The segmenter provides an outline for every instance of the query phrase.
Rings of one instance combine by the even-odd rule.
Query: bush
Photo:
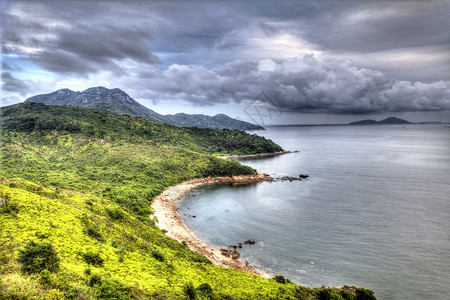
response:
[[[89,252],[85,252],[87,253],[81,253],[82,256],[86,263],[90,264],[94,266],[103,266],[104,260],[105,259],[101,258],[99,253]]]
[[[319,290],[318,290],[316,295],[318,300],[331,300],[332,298],[332,290],[327,288],[323,288]]]
[[[158,249],[154,249],[153,251],[152,249],[151,255],[157,260],[161,262],[164,262],[165,261],[165,257],[163,253],[159,250]]]
[[[89,236],[101,242],[104,242],[105,240],[103,236],[97,227],[91,226],[93,225],[88,225],[87,227],[86,225],[84,232]]]
[[[345,290],[341,290],[340,293],[341,297],[345,300],[354,300],[356,299],[356,295],[353,293],[349,291]]]
[[[188,282],[190,283],[186,283],[183,288],[184,293],[188,296],[188,298],[192,300],[192,299],[196,299],[197,295],[196,294],[196,290],[192,282]]]
[[[123,211],[119,208],[113,208],[111,209],[107,209],[108,214],[112,221],[118,221],[124,219],[125,215]]]
[[[51,272],[54,272],[58,270],[60,266],[60,261],[54,248],[51,244],[47,243],[36,243],[33,241],[29,241],[26,245],[24,249],[19,251],[19,255],[17,261],[22,264],[21,270],[25,273],[38,273],[44,270],[47,270]]]
[[[12,216],[16,216],[19,212],[19,206],[15,203],[11,203],[9,200],[9,196],[7,195],[5,195],[3,200],[4,202],[5,203],[1,206],[0,207],[0,212],[2,213],[11,214]],[[11,183],[10,185],[14,184],[15,183]]]
[[[279,283],[283,283],[283,284],[287,282],[287,280],[281,275],[276,275],[273,279]]]
[[[374,292],[371,290],[363,288],[358,288],[356,291],[356,300],[376,300],[376,297],[374,296]]]
[[[89,279],[88,284],[90,287],[94,287],[96,285],[100,285],[102,284],[102,280],[100,276],[96,274],[93,274]]]
[[[212,293],[212,289],[210,285],[207,283],[203,283],[199,285],[196,289],[197,291],[205,293]]]
[[[100,299],[124,299],[124,300],[128,298],[126,289],[116,280],[114,279],[110,279],[106,280],[103,280],[100,287],[99,291],[96,296]]]

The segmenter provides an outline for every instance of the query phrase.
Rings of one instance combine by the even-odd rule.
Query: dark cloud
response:
[[[31,81],[21,81],[28,67],[37,73],[33,79],[44,77],[49,86],[67,82],[76,82],[79,86],[92,82],[93,86],[104,84],[115,85],[143,98],[158,101],[182,100],[199,105],[251,101],[262,91],[271,97],[282,110],[298,112],[369,113],[407,111],[441,111],[449,109],[450,62],[450,17],[450,2],[445,0],[421,1],[359,1],[353,0],[335,1],[61,1],[15,1],[3,16],[2,52],[8,57],[14,57],[3,67],[5,76],[3,90],[23,93],[30,88]],[[24,62],[22,76],[16,76],[20,62]],[[39,73],[37,66],[49,72]],[[304,53],[315,53],[315,57],[310,55],[304,57]]]
[[[131,60],[137,63],[146,64],[153,64],[160,63],[159,57],[151,53],[148,43],[152,36],[147,32],[138,30],[140,28],[121,28],[105,25],[100,27],[92,28],[85,26],[81,26],[75,29],[63,30],[59,30],[57,40],[46,47],[47,49],[38,53],[32,57],[34,62],[48,70],[58,73],[73,73],[83,75],[100,71],[110,70],[114,72],[118,75],[126,73],[119,65],[120,61]]]
[[[1,76],[2,82],[2,90],[11,92],[15,92],[23,96],[27,95],[33,88],[32,87],[29,83],[13,77],[9,72],[2,72]]]
[[[261,92],[266,93],[280,109],[285,111],[302,112],[319,112],[347,114],[360,114],[411,111],[431,111],[450,110],[450,93],[449,84],[444,82],[425,83],[405,81],[388,78],[381,72],[363,68],[358,68],[349,61],[330,61],[326,63],[320,63],[310,54],[301,59],[273,60],[268,59],[257,62],[247,61],[236,61],[215,69],[208,69],[198,66],[186,66],[174,65],[159,74],[159,78],[146,83],[147,88],[151,89],[156,100],[173,99],[182,99],[190,101],[195,104],[205,105],[232,102],[251,101]]]
[[[157,55],[153,54],[150,47],[152,36],[151,31],[145,26],[122,25],[117,26],[109,22],[102,22],[102,17],[95,22],[89,21],[76,21],[72,18],[79,15],[76,13],[67,19],[51,16],[41,20],[42,16],[36,16],[36,21],[28,16],[7,15],[6,24],[2,43],[3,53],[20,53],[22,57],[26,57],[38,65],[48,70],[56,73],[73,74],[84,76],[97,72],[107,70],[112,71],[119,75],[124,73],[124,67],[120,65],[130,61],[140,64],[157,64],[161,62]],[[69,8],[73,2],[67,2]]]

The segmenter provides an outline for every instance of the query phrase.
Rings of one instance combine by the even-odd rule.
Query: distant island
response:
[[[349,125],[383,125],[402,124],[415,124],[406,120],[395,117],[389,117],[380,121],[377,121],[370,119],[363,120],[349,123]]]
[[[142,105],[132,98],[125,92],[118,88],[110,89],[100,86],[96,87],[92,87],[80,92],[75,92],[69,89],[61,89],[48,94],[36,95],[25,100],[25,102],[35,102],[50,105],[67,105],[97,110],[119,115],[128,115],[142,118],[156,122],[169,124],[182,127],[193,127],[219,129],[242,130],[261,130],[265,129],[261,126],[232,118],[224,114],[219,114],[212,116],[197,114],[188,114],[180,113],[173,115],[162,115]]]

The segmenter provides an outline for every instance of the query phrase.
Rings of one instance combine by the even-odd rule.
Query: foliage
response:
[[[21,270],[25,273],[38,273],[44,270],[47,270],[51,272],[54,272],[58,270],[60,266],[60,260],[52,244],[48,243],[37,243],[33,241],[29,241],[25,246],[25,248],[19,251],[17,261],[22,264]]]
[[[197,295],[196,290],[192,282],[189,282],[185,284],[183,288],[184,292],[188,297],[188,298],[192,300],[197,298]]]
[[[276,282],[281,283],[283,284],[288,282],[287,278],[286,280],[282,275],[277,275],[273,278]]]
[[[104,242],[105,240],[102,234],[99,230],[98,228],[93,225],[89,224],[85,229],[85,233],[92,238],[93,238],[99,241],[100,242]]]
[[[151,255],[157,260],[161,262],[164,262],[165,261],[165,257],[163,253],[159,250],[157,249],[155,249],[151,251]]]
[[[376,298],[374,295],[373,291],[368,289],[362,288],[358,288],[356,291],[356,300],[375,300]]]
[[[124,215],[123,211],[119,208],[113,208],[111,209],[107,209],[108,214],[111,219],[115,221],[118,221],[123,219],[125,215]]]
[[[86,263],[87,263],[94,266],[99,266],[99,267],[103,266],[104,262],[104,259],[99,256],[101,255],[97,252],[93,252],[87,251],[89,252],[81,253],[81,255]]]
[[[91,138],[103,139],[109,142],[119,140],[131,142],[138,142],[149,140],[165,145],[179,147],[201,153],[210,154],[216,153],[227,154],[251,154],[281,151],[283,149],[271,141],[257,135],[252,135],[239,130],[217,129],[190,127],[183,128],[161,123],[152,122],[141,118],[124,115],[115,115],[93,110],[75,107],[46,105],[39,103],[27,102],[1,108],[0,116],[4,130],[19,132],[39,132],[47,134],[55,131],[81,135]]]
[[[51,275],[50,271],[45,269],[46,270],[41,271],[40,273],[40,277],[39,279],[41,284],[46,285],[50,285],[51,283]]]

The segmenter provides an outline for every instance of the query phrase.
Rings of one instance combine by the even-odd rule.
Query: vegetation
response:
[[[81,135],[85,137],[103,139],[108,142],[118,140],[132,142],[152,141],[163,145],[172,146],[207,154],[224,154],[231,155],[264,153],[282,151],[283,149],[271,141],[255,134],[251,135],[242,131],[223,129],[224,130],[190,127],[178,127],[166,124],[152,122],[145,119],[123,115],[114,115],[94,110],[68,106],[54,106],[31,102],[26,102],[2,108],[0,116],[4,130],[29,133],[34,132],[41,134],[47,134],[55,131]]]
[[[284,283],[213,265],[203,256],[191,251],[186,245],[166,237],[149,216],[151,199],[169,186],[195,177],[248,174],[256,171],[237,162],[219,159],[206,154],[217,153],[200,145],[213,145],[214,135],[232,139],[233,134],[258,141],[267,146],[270,142],[238,132],[184,129],[153,123],[137,118],[110,115],[76,108],[46,106],[33,103],[26,103],[2,109],[4,127],[1,132],[0,207],[0,299],[270,299],[322,299],[321,289],[303,288],[284,279]],[[341,290],[331,288],[332,299],[351,299]],[[232,151],[240,153],[241,149],[235,145]],[[233,143],[225,140],[221,145]]]
[[[29,241],[26,245],[24,249],[19,251],[19,254],[17,260],[22,265],[21,270],[25,273],[38,273],[45,270],[52,272],[58,271],[59,267],[59,259],[55,250],[50,243],[37,243],[33,241]]]

